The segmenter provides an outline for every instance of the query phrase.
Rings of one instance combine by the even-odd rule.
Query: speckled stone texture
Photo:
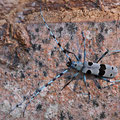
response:
[[[87,119],[94,120],[104,119],[107,120],[117,120],[120,118],[119,114],[120,110],[120,88],[119,84],[99,90],[94,84],[93,80],[98,80],[103,87],[110,85],[99,78],[95,78],[94,76],[87,76],[88,88],[91,94],[91,101],[88,101],[88,95],[83,95],[80,93],[87,93],[86,89],[83,82],[83,78],[81,73],[75,80],[68,85],[65,89],[61,90],[65,83],[69,81],[76,71],[70,70],[69,72],[49,86],[36,97],[34,99],[29,105],[26,110],[24,118],[23,116],[23,112],[25,105],[25,103],[20,107],[16,109],[8,115],[7,115],[6,119],[12,120],[16,119],[21,120],[26,119],[33,120],[31,119],[42,120],[89,120]],[[15,105],[23,100],[23,98],[28,96],[34,92],[34,90],[43,85],[62,71],[67,68],[66,63],[65,56],[59,48],[56,43],[50,35],[44,24],[39,23],[37,24],[28,24],[27,28],[31,41],[30,40],[31,46],[29,50],[30,59],[26,65],[21,68],[16,70],[12,70],[8,68],[2,67],[0,68],[1,90],[1,95],[0,102],[1,100],[0,111],[0,118],[4,118],[11,108],[13,108]],[[113,22],[95,23],[91,22],[87,23],[49,23],[50,28],[51,28],[58,40],[62,45],[62,46],[75,53],[76,55],[81,54],[82,56],[82,62],[83,60],[83,44],[81,34],[81,30],[84,30],[86,38],[86,47],[87,55],[86,59],[89,61],[94,61],[102,55],[107,49],[111,50],[115,50],[120,49],[120,21],[111,21]],[[99,63],[103,63],[112,65],[117,66],[118,70],[118,74],[113,80],[120,79],[120,53],[119,53],[107,56]],[[75,60],[73,56],[70,55],[74,61]]]
[[[75,70],[71,70],[42,91],[38,96],[34,98],[28,106],[23,117],[23,113],[26,102],[24,103],[9,114],[10,110],[26,98],[27,98],[38,88],[44,85],[61,72],[67,68],[66,63],[66,57],[49,33],[42,20],[40,14],[40,4],[41,2],[43,15],[51,29],[62,46],[77,55],[81,54],[82,58],[81,61],[83,61],[83,51],[84,53],[81,31],[84,30],[86,41],[86,49],[87,53],[86,60],[94,62],[108,49],[111,50],[120,50],[120,22],[119,18],[120,14],[120,4],[119,0],[104,0],[104,4],[102,1],[102,7],[94,0],[58,0],[60,1],[52,0],[29,0],[0,0],[0,120],[102,120],[100,119],[109,120],[120,120],[120,83],[112,86],[99,78],[91,75],[87,75],[88,89],[91,95],[91,99],[89,102],[87,94],[86,96],[81,93],[88,93],[83,82],[83,74],[81,73],[65,88],[61,90],[66,83],[71,80],[72,76],[77,72]],[[118,73],[116,77],[109,80],[120,80],[120,53],[115,53],[117,54],[108,55],[101,60],[100,63],[108,64],[118,67]],[[101,90],[96,87],[94,80],[98,80],[102,88]],[[75,60],[74,56],[70,55],[71,59]]]

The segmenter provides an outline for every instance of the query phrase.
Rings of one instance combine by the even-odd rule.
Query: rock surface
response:
[[[0,119],[3,120],[51,120],[97,120],[101,119],[110,120],[119,120],[120,118],[119,111],[120,113],[120,83],[112,86],[99,78],[94,77],[96,76],[87,75],[88,89],[91,95],[91,100],[89,101],[87,95],[81,93],[87,93],[87,90],[83,82],[82,72],[65,88],[61,90],[63,86],[66,84],[77,71],[72,70],[58,79],[50,86],[46,88],[36,97],[31,102],[28,106],[23,117],[23,113],[26,102],[24,102],[21,106],[10,112],[17,104],[26,99],[39,87],[43,86],[58,74],[66,69],[66,58],[63,52],[59,48],[47,29],[42,20],[40,13],[40,2],[42,6],[42,12],[45,19],[58,40],[63,47],[73,52],[77,55],[81,54],[83,60],[84,45],[82,40],[81,31],[84,31],[86,40],[86,48],[87,54],[86,60],[95,62],[107,49],[112,50],[120,50],[120,22],[119,18],[120,14],[120,4],[119,0],[104,0],[104,2],[97,2],[94,0],[62,0],[58,1],[54,0],[0,0],[0,73]],[[120,53],[118,53],[105,56],[99,63],[109,64],[118,67],[118,73],[116,77],[109,80],[113,81],[116,80],[120,80]],[[95,79],[99,81],[102,89],[98,89],[94,83]],[[74,56],[70,55],[71,59],[75,60]]]

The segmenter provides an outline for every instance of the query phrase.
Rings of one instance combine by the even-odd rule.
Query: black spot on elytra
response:
[[[102,76],[106,73],[105,72],[104,70],[100,70],[99,68],[99,74],[97,75]]]
[[[106,70],[106,66],[104,64],[100,64],[100,69],[102,70]]]
[[[112,71],[114,68],[115,67],[112,67]]]
[[[88,65],[91,66],[94,64],[92,62],[88,62]]]
[[[112,74],[109,75],[112,77]]]
[[[97,75],[102,76],[105,74],[106,66],[104,64],[100,64],[99,74]]]
[[[85,73],[90,74],[91,74],[91,70],[89,70]]]

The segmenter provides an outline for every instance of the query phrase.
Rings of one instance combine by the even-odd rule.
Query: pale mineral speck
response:
[[[0,104],[0,107],[1,111],[6,112],[8,112],[9,111],[11,107],[9,101],[8,100],[4,100],[3,103]]]
[[[45,117],[46,119],[50,119],[54,118],[57,114],[58,110],[58,105],[56,104],[52,105],[50,105],[49,108],[48,107],[46,114],[45,112]]]

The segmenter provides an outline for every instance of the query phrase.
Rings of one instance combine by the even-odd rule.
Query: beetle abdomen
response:
[[[90,62],[85,62],[85,64],[82,70],[83,73],[91,74],[99,76],[104,77],[112,78],[115,77],[118,72],[117,68],[116,67],[105,64],[101,64]]]

